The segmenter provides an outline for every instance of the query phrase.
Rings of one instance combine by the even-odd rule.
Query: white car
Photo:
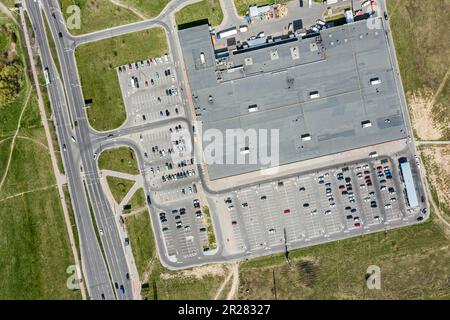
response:
[[[102,228],[99,228],[99,232],[102,237],[104,234],[104,232]]]
[[[331,214],[331,210],[326,210],[324,214],[326,215],[330,215]]]
[[[317,19],[316,22],[318,25],[324,26],[326,23],[320,19]]]

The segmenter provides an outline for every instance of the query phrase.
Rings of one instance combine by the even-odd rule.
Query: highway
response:
[[[46,35],[41,13],[37,4],[33,1],[27,1],[27,11],[34,29],[34,34],[39,48],[42,65],[49,69],[49,74],[53,75],[52,81],[47,87],[57,131],[57,135],[63,151],[63,144],[66,144],[66,151],[62,153],[63,162],[71,196],[80,242],[80,249],[81,253],[83,274],[87,275],[85,279],[89,294],[93,298],[100,299],[102,294],[108,299],[114,299],[114,295],[106,266],[102,254],[100,247],[97,241],[82,180],[79,168],[78,146],[71,144],[72,127],[70,122],[66,104],[63,86],[59,78],[53,76],[57,74],[55,65],[52,59]]]
[[[53,38],[61,41],[55,41],[56,48],[61,66],[63,84],[56,76],[57,72],[51,57],[38,1],[26,0],[26,7],[34,28],[40,50],[43,67],[49,67],[49,72],[52,82],[48,87],[49,94],[62,151],[65,144],[67,151],[63,152],[64,164],[79,231],[83,271],[91,299],[115,299],[128,299],[132,297],[131,283],[126,277],[128,266],[126,261],[122,242],[119,237],[112,210],[101,187],[96,162],[93,158],[89,129],[76,67],[74,54],[72,50],[66,50],[67,40],[63,38],[58,38],[58,31],[66,27],[60,24],[59,20],[52,18],[52,12],[49,1],[40,3],[48,21]],[[96,225],[104,230],[104,235],[100,237],[106,259],[106,264],[99,244],[96,237],[85,188],[87,189]],[[123,285],[125,290],[124,294],[114,291],[111,281]],[[78,121],[78,126],[72,126],[68,111],[72,114],[72,121]],[[66,103],[64,96],[64,87],[67,99]],[[74,136],[75,142],[71,141]]]
[[[61,150],[67,149],[62,156],[76,219],[80,242],[80,247],[84,279],[91,299],[132,299],[131,282],[126,278],[129,272],[122,241],[119,236],[113,212],[101,187],[91,139],[98,140],[104,137],[104,133],[97,132],[90,127],[87,120],[74,52],[77,45],[118,35],[137,31],[159,25],[167,31],[172,49],[176,45],[170,34],[174,32],[167,23],[170,13],[181,6],[197,2],[199,0],[184,0],[171,2],[157,18],[77,37],[72,36],[66,29],[64,19],[57,1],[43,1],[25,0],[24,4],[33,26],[40,52],[42,65],[49,68],[49,73],[52,81],[48,88],[49,95]],[[51,55],[47,36],[53,36],[61,68],[61,80],[58,76],[57,70]],[[49,24],[51,35],[45,35],[45,27],[41,10],[42,10]],[[104,230],[101,240],[102,249],[98,243],[95,226]],[[125,294],[121,294],[119,290],[114,290],[113,283],[124,286]],[[145,128],[124,129],[122,134],[128,134]],[[160,249],[163,243],[158,241]],[[145,190],[149,192],[148,185]],[[74,136],[75,142],[71,141]],[[95,221],[91,220],[94,215]]]
[[[74,52],[76,47],[81,44],[146,29],[157,25],[162,27],[167,31],[170,48],[175,48],[177,44],[173,36],[174,30],[170,24],[170,14],[181,7],[200,0],[188,0],[172,1],[156,18],[80,36],[72,36],[66,28],[64,19],[57,0],[44,1],[24,0],[24,4],[33,26],[41,57],[42,65],[49,68],[49,72],[52,82],[48,87],[49,95],[61,150],[66,149],[62,156],[79,233],[83,275],[91,299],[132,299],[131,283],[126,276],[129,272],[123,245],[114,220],[114,214],[101,187],[97,165],[93,155],[98,145],[110,133],[96,132],[88,123]],[[57,70],[51,55],[47,36],[53,36],[61,68],[61,80],[58,76]],[[115,130],[117,136],[125,135],[145,129],[140,127]],[[104,235],[100,236],[102,248],[97,240],[95,227],[104,229]],[[45,35],[45,27],[41,10],[48,22],[51,35]],[[125,295],[114,289],[113,283],[124,286]],[[164,245],[162,239],[158,239],[158,248],[161,253]],[[164,254],[161,254],[163,264],[169,267],[169,261],[164,261]],[[145,185],[146,192],[150,191],[148,185]],[[170,121],[186,120],[174,118]],[[122,145],[129,145],[125,141]],[[95,221],[91,220],[94,215]]]

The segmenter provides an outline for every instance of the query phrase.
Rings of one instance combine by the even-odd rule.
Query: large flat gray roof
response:
[[[216,60],[207,24],[180,31],[180,39],[191,88],[203,125],[203,130],[214,128],[223,132],[227,129],[279,129],[279,160],[281,165],[341,152],[403,138],[406,136],[399,95],[397,91],[386,37],[384,29],[369,29],[365,20],[354,23],[323,30],[320,38],[291,39],[286,42],[244,52],[230,52],[228,57]],[[209,178],[216,179],[249,172],[262,168],[260,164],[209,164],[208,168]],[[361,122],[370,120],[373,126],[362,128]],[[310,134],[311,140],[303,142],[300,137],[304,134]],[[372,86],[370,79],[378,78],[382,83]],[[258,111],[249,113],[249,105],[257,105]],[[311,99],[310,94],[315,91],[319,92],[320,98]]]

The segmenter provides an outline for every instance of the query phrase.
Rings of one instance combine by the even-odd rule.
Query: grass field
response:
[[[92,127],[97,130],[102,131],[114,129],[120,126],[126,120],[126,114],[121,93],[116,71],[116,67],[129,63],[162,55],[167,53],[168,49],[164,30],[161,28],[153,28],[147,30],[83,45],[76,49],[76,56],[80,78],[85,99],[93,99],[93,103],[89,107],[87,111],[89,121]]]
[[[106,169],[135,175],[139,174],[139,170],[136,158],[133,150],[127,147],[119,147],[121,148],[108,149],[103,151],[100,155],[98,159],[98,164],[100,169]]]
[[[273,0],[234,0],[235,6],[237,11],[240,16],[245,16],[246,13],[249,9],[249,7],[254,5],[261,6],[276,3],[286,3],[290,1],[288,0],[283,0],[279,1]]]
[[[211,217],[209,209],[209,207],[205,206],[201,209],[203,209],[205,225],[207,230],[209,247],[211,249],[215,249],[217,246],[216,239],[213,226],[212,224]]]
[[[80,247],[78,231],[74,214],[71,198],[67,184],[63,186],[63,191],[65,196],[66,204],[68,211],[71,225],[73,234],[74,236],[75,246],[76,244],[78,254],[80,255]]]
[[[154,242],[151,230],[150,220],[148,216],[148,210],[143,212],[126,218],[125,222],[126,228],[129,234],[134,257],[139,274],[142,280],[142,276],[147,269],[147,264],[149,263],[155,252]]]
[[[120,25],[135,22],[141,19],[129,10],[118,6],[112,3],[108,0],[60,0],[61,8],[66,20],[73,14],[67,12],[69,6],[76,5],[80,8],[81,24],[80,29],[72,29],[68,30],[73,34],[76,35],[88,33],[95,31]]]
[[[239,299],[272,299],[276,297],[280,299],[422,299],[426,298],[437,299],[450,299],[450,289],[448,285],[450,278],[450,253],[449,242],[440,226],[432,220],[419,225],[364,236],[293,251],[289,254],[292,260],[292,269],[289,268],[283,255],[269,256],[246,262],[241,265]],[[371,264],[381,267],[381,290],[368,290],[365,283],[366,271]]]
[[[127,194],[130,189],[134,185],[135,181],[109,176],[108,175],[107,180],[108,184],[112,194],[117,203],[120,203]]]
[[[444,145],[440,146],[436,145],[423,145],[419,147],[421,154],[421,158],[426,170],[428,182],[431,189],[430,191],[435,202],[443,213],[445,213],[447,219],[450,223],[450,165],[449,167],[450,159],[450,145]]]
[[[123,210],[123,213],[129,213],[133,211],[145,208],[146,204],[146,199],[145,194],[142,188],[139,188],[134,194],[131,198],[127,205],[127,208]]]
[[[7,35],[7,34],[2,32],[1,34],[0,32],[0,53],[2,53],[5,49],[9,47],[9,39]]]
[[[2,1],[5,5],[6,6],[9,8],[13,8],[15,3],[15,0],[2,0],[1,3]]]
[[[26,80],[17,99],[8,105],[0,107],[0,142],[0,168],[0,178],[6,173],[4,185],[0,187],[0,263],[0,299],[81,299],[79,292],[69,291],[66,286],[67,277],[66,268],[74,263],[58,193],[56,187],[43,129],[40,121],[38,107],[35,93],[31,86],[26,74]],[[20,36],[16,28],[13,27],[19,40],[16,47],[18,56],[25,66],[24,52],[20,40]],[[13,149],[10,168],[6,169],[14,133],[19,124],[20,128]],[[19,120],[23,109],[23,117]]]
[[[0,299],[80,299],[80,293],[69,291],[66,286],[66,282],[69,275],[66,272],[67,267],[74,264],[58,194],[55,187],[44,191],[34,192],[4,201],[0,202],[0,218],[2,222],[0,226],[0,262],[2,266],[0,270]]]
[[[205,0],[200,2],[189,5],[185,7],[180,11],[176,12],[175,17],[177,25],[188,24],[198,20],[208,19],[209,23],[213,26],[217,26],[222,22],[223,18],[223,13],[220,4],[219,0]]]
[[[148,212],[144,211],[136,215],[126,218],[125,223],[129,236],[133,252],[141,281],[148,283],[149,287],[142,290],[143,299],[155,300],[180,299],[184,300],[197,299],[211,299],[219,287],[224,278],[222,274],[217,275],[204,268],[198,271],[173,272],[166,269],[160,263],[157,254]]]
[[[81,28],[68,30],[75,35],[83,34],[129,23],[135,22],[142,19],[129,9],[135,9],[146,18],[152,18],[158,15],[164,8],[170,0],[124,0],[116,1],[130,8],[125,8],[117,5],[108,0],[60,0],[62,10],[66,19],[66,21],[71,14],[66,11],[70,5],[76,5],[80,8],[81,20]]]
[[[403,82],[413,120],[414,129],[417,136],[422,139],[450,139],[450,129],[448,125],[450,120],[450,106],[448,80],[445,89],[436,97],[435,95],[450,67],[450,35],[447,29],[450,18],[450,2],[445,0],[428,1],[425,5],[419,1],[411,0],[387,0],[388,10]],[[434,103],[432,98],[437,98]]]
[[[170,1],[171,0],[150,0],[152,1],[146,0],[121,0],[122,3],[134,8],[140,12],[147,18],[151,18],[157,16],[164,8]]]

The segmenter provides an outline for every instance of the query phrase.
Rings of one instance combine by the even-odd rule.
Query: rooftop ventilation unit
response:
[[[248,110],[251,114],[251,112],[255,112],[258,111],[258,108],[256,104],[254,105],[250,105],[248,108]]]
[[[310,93],[310,99],[315,99],[320,97],[319,92],[317,91],[313,91],[311,92]]]
[[[372,126],[372,124],[370,120],[364,120],[366,121],[362,121],[361,124],[362,128],[367,128]]]
[[[377,77],[376,78],[372,78],[371,77],[370,82],[372,86],[374,85],[378,85],[381,84],[381,80]]]
[[[308,133],[306,134],[301,135],[301,140],[304,141],[310,141],[311,139],[311,135]]]
[[[241,154],[249,154],[250,151],[248,146],[244,147],[240,149]]]
[[[200,54],[200,58],[201,64],[205,64],[205,57],[204,52],[201,52]]]

